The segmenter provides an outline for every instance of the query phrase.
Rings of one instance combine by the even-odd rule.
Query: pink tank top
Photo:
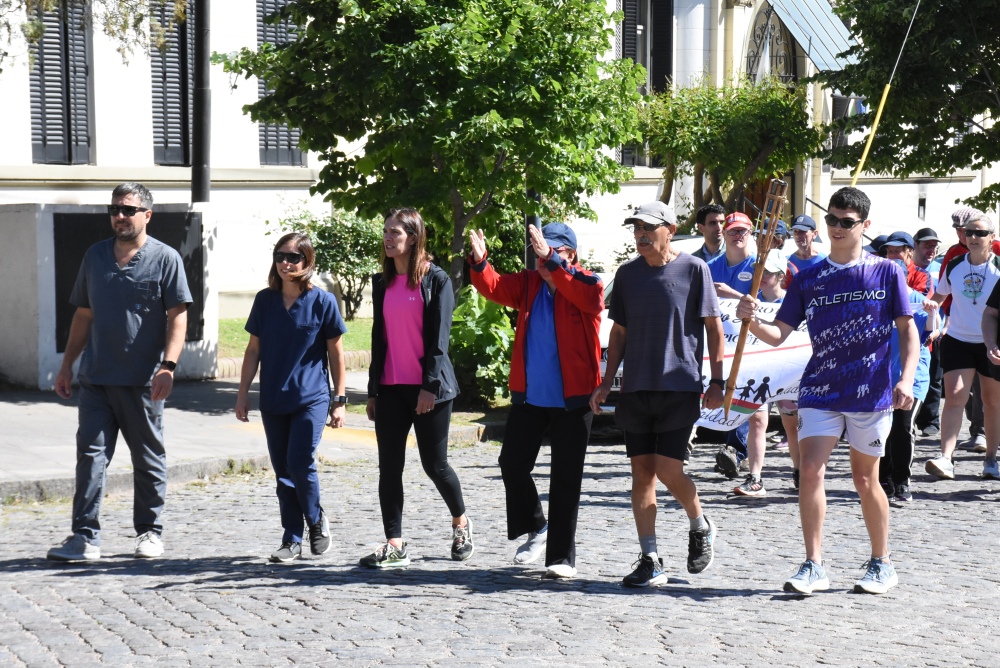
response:
[[[419,286],[412,289],[407,286],[406,276],[397,276],[386,291],[383,306],[383,312],[387,350],[381,381],[385,385],[422,385],[423,378],[422,359],[424,355],[423,334],[423,297]]]

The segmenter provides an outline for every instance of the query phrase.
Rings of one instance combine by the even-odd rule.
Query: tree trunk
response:
[[[669,203],[673,190],[675,174],[675,164],[672,156],[665,157],[665,166],[663,170],[663,174],[664,186],[659,200],[664,203]]]
[[[705,198],[703,186],[705,169],[703,162],[699,161],[695,163],[693,173],[693,207],[695,212],[705,204]]]

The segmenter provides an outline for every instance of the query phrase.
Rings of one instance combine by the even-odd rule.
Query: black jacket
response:
[[[423,372],[422,388],[434,394],[436,403],[453,399],[459,394],[456,376],[448,354],[453,311],[455,306],[452,284],[447,273],[438,266],[432,264],[421,282],[421,291],[424,304],[423,325],[424,356],[421,361]],[[374,317],[372,333],[372,357],[369,369],[368,396],[377,398],[386,355],[385,323],[383,309],[386,287],[383,276],[380,272],[373,276],[373,295]],[[405,280],[405,276],[398,276],[396,280]]]

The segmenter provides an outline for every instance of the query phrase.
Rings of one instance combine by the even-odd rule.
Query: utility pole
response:
[[[211,127],[210,51],[210,0],[193,0],[193,9],[196,29],[195,36],[195,51],[192,152],[191,183],[192,203],[209,201],[211,188],[210,169]]]

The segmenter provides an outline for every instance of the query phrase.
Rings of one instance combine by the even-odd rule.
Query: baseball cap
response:
[[[921,228],[913,237],[915,242],[921,242],[927,240],[934,240],[939,242],[941,241],[934,229],[928,227],[926,228]]]
[[[577,239],[574,231],[567,225],[563,223],[549,223],[541,228],[541,230],[544,238],[550,247],[558,249],[564,247],[577,250]]]
[[[864,247],[864,250],[870,253],[874,254],[878,254],[882,246],[888,238],[886,235],[879,235],[871,241],[869,245]]]
[[[676,225],[676,215],[674,211],[664,203],[660,201],[656,201],[641,205],[635,209],[631,216],[626,218],[625,223],[627,225],[631,224],[634,220],[657,225],[664,224]]]
[[[802,214],[794,217],[791,221],[791,230],[801,230],[805,231],[810,230],[816,230],[817,228],[816,224],[813,218],[807,215]]]
[[[912,236],[908,233],[904,231],[896,231],[889,235],[883,244],[883,246],[905,246],[910,248],[914,248],[914,241]]]
[[[753,224],[747,215],[741,212],[735,212],[728,215],[725,220],[724,230],[739,228],[748,229],[753,229]]]
[[[776,248],[768,252],[765,262],[765,270],[770,273],[785,273],[787,269],[787,262],[782,254]]]

